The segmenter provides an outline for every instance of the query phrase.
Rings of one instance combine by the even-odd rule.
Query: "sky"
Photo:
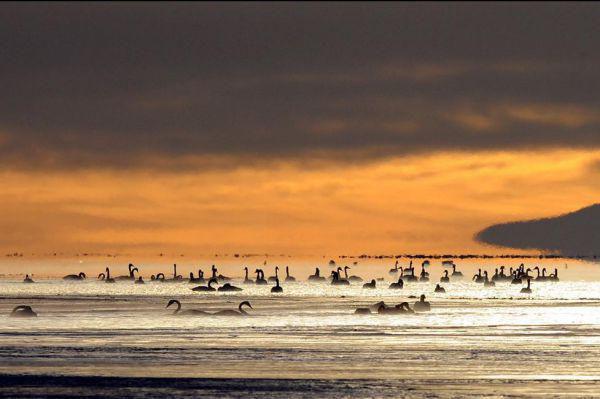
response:
[[[294,254],[444,252],[493,253],[507,251],[476,242],[473,235],[490,224],[562,214],[598,202],[600,191],[600,7],[592,3],[504,4],[350,4],[246,3],[226,4],[34,3],[25,5],[3,4],[0,8],[0,166],[0,251],[48,253],[57,251],[217,253],[221,252]]]

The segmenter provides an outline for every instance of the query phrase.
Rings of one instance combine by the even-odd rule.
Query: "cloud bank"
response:
[[[267,5],[241,4],[222,6],[209,4],[139,5],[90,4],[83,5],[15,4],[0,7],[0,88],[0,167],[21,169],[219,167],[259,162],[317,159],[333,162],[362,162],[385,156],[460,150],[508,150],[528,148],[599,147],[600,37],[600,8],[592,4],[503,5],[382,5]]]

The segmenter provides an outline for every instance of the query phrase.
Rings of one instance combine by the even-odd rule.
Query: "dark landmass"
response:
[[[475,239],[481,242],[494,245],[522,249],[536,249],[571,257],[578,256],[588,256],[600,253],[600,203],[569,213],[555,217],[499,224],[488,227],[476,234]]]

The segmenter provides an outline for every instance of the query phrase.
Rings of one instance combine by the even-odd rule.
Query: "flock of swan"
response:
[[[522,265],[505,273],[505,266],[498,267],[490,278],[487,270],[480,269],[471,279],[476,283],[481,284],[485,287],[494,287],[497,282],[508,282],[521,285],[526,282],[527,286],[520,289],[520,293],[532,294],[531,280],[542,282],[551,281],[559,281],[557,268],[553,273],[547,275],[546,268],[526,268]],[[149,277],[152,283],[184,283],[205,284],[190,288],[195,292],[240,292],[244,289],[230,284],[232,278],[219,274],[216,265],[211,265],[211,278],[205,279],[203,270],[199,268],[197,277],[190,271],[188,279],[177,273],[177,265],[174,263],[172,277],[167,278],[163,272]],[[431,307],[425,296],[421,295],[411,308],[407,301],[390,307],[383,302],[378,302],[372,306],[355,309],[355,314],[398,314],[430,311]],[[405,282],[429,282],[430,278],[426,268],[431,265],[429,260],[422,261],[420,273],[417,277],[411,260],[408,267],[400,267],[398,260],[389,271],[390,276],[397,276],[397,280],[387,287],[394,290],[403,289]],[[348,275],[349,266],[337,267],[331,260],[329,265],[334,267],[328,278],[321,276],[319,267],[315,268],[315,273],[309,276],[307,281],[311,283],[325,283],[348,286],[354,283],[362,283],[363,279],[356,275]],[[245,316],[249,315],[242,307],[253,308],[248,301],[241,302],[236,310],[225,310],[212,313],[201,310],[181,310],[182,304],[174,299],[168,302],[167,308],[176,305],[173,315],[182,316]],[[263,270],[258,268],[254,271],[255,279],[250,278],[249,267],[244,267],[245,274],[242,284],[265,285],[275,283],[270,289],[270,293],[283,293],[283,288],[280,284],[279,267],[275,266],[273,275],[266,278]],[[127,275],[112,277],[108,267],[98,275],[98,280],[108,283],[115,283],[119,281],[129,281],[139,284],[146,284],[137,267],[129,263]],[[447,268],[440,279],[440,283],[448,283],[453,280],[462,280],[464,276],[452,261],[443,261],[441,265]],[[10,313],[10,317],[36,317],[37,313],[28,305],[18,305]],[[62,280],[73,281],[81,281],[87,278],[84,272],[64,276]],[[362,284],[362,289],[376,289],[378,281],[382,282],[385,278],[378,278]],[[290,275],[289,267],[285,267],[284,282],[295,282],[296,278]],[[446,293],[445,287],[438,283],[434,289],[435,293]],[[23,282],[28,284],[35,283],[30,276],[26,275]],[[534,271],[538,272],[536,276],[529,275]]]

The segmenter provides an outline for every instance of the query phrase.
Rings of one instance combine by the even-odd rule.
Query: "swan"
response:
[[[389,270],[389,274],[397,274],[399,270],[398,263],[400,262],[396,261],[394,267]]]
[[[295,277],[291,276],[290,276],[289,272],[289,268],[290,267],[286,266],[286,276],[285,281],[288,282],[292,281],[296,281]]]
[[[249,279],[249,272],[248,267],[244,267],[245,273],[244,284],[254,284],[254,281],[251,279]]]
[[[549,280],[558,282],[559,280],[558,275],[558,271],[556,267],[554,270],[554,273],[549,276]]]
[[[198,283],[203,282],[205,281],[201,281],[200,276],[200,273],[198,278],[196,278],[194,277],[194,273],[192,272],[190,272],[188,282],[191,283]]]
[[[446,292],[444,287],[440,286],[440,284],[436,284],[436,286],[434,290],[435,293],[444,293]]]
[[[315,270],[315,274],[311,275],[308,277],[308,281],[312,281],[312,282],[316,281],[318,282],[322,282],[326,280],[325,277],[322,276],[321,277],[319,268],[317,267]]]
[[[264,275],[264,273],[262,269],[256,269],[255,273],[257,274],[256,283],[258,285],[267,285],[267,280],[265,280]]]
[[[98,280],[104,281],[106,278],[106,274],[104,273],[100,273],[98,276]]]
[[[247,306],[252,309],[253,309],[249,301],[244,301],[240,303],[238,307],[238,311],[234,310],[224,310],[216,312],[211,315],[215,316],[246,316],[250,315],[243,309],[243,306]]]
[[[153,280],[154,281],[158,281],[163,282],[165,281],[165,277],[164,273],[158,273]]]
[[[424,275],[425,277],[429,277],[429,273],[427,272],[425,268],[430,266],[430,261],[428,260],[424,260],[426,261],[423,261],[421,266],[422,268],[421,275]]]
[[[495,282],[489,280],[488,275],[487,269],[485,272],[484,270],[484,281],[483,283],[485,287],[490,287],[495,286]]]
[[[192,291],[197,291],[204,292],[211,291],[209,292],[216,291],[216,290],[212,285],[213,283],[217,284],[218,283],[217,279],[213,278],[211,278],[208,282],[207,286],[200,286],[192,288]]]
[[[528,293],[528,294],[532,293],[532,291],[530,285],[531,279],[528,278],[527,281],[527,287],[522,288],[520,291],[522,293]]]
[[[135,276],[134,275],[135,271],[140,271],[131,263],[128,265],[129,275],[124,275],[115,277],[115,280],[119,281],[130,280],[135,280]]]
[[[522,279],[520,276],[519,272],[515,271],[513,273],[512,281],[511,279],[511,284],[522,284]]]
[[[138,280],[135,281],[135,284],[145,284],[144,280],[143,279],[141,275],[140,277],[139,275]]]
[[[483,274],[482,276],[481,269],[478,269],[478,273],[473,276],[473,281],[475,281],[477,283],[483,283],[484,281]]]
[[[426,296],[422,294],[419,301],[415,302],[413,306],[414,311],[417,312],[421,312],[430,311],[431,307],[429,302],[425,301]]]
[[[276,282],[274,281],[278,280],[278,274],[279,268],[277,265],[275,268],[275,275],[273,276],[268,277],[267,281],[270,282]]]
[[[108,267],[107,266],[105,270],[106,272],[106,278],[103,280],[107,283],[115,283],[115,279],[110,277],[110,271]]]
[[[450,280],[450,279],[448,275],[448,270],[444,270],[444,277],[443,275],[440,279],[440,282],[444,283],[448,283]]]
[[[376,280],[372,279],[370,283],[365,283],[362,288],[365,289],[375,289],[376,287]]]
[[[402,289],[404,284],[402,277],[399,277],[397,282],[393,283],[392,282],[389,286],[389,289]]]
[[[350,267],[346,266],[344,267],[345,279],[348,280],[350,282],[361,282],[364,280],[360,277],[355,275],[353,275],[349,277],[348,274],[347,270],[351,269]]]
[[[412,261],[411,259],[409,267],[403,270],[402,273],[402,278],[403,276],[406,281],[418,281],[418,279],[414,274],[414,269],[412,266]],[[410,274],[406,275],[404,275],[405,270],[410,272]]]
[[[183,282],[184,280],[182,275],[178,275],[177,272],[177,266],[175,263],[173,266],[173,278],[169,279],[165,279],[164,276],[164,274],[160,273],[158,273],[163,275],[161,282],[173,283],[178,282]],[[157,277],[158,279],[158,274]]]
[[[363,315],[370,314],[372,313],[370,309],[368,308],[356,308],[354,314]]]
[[[403,302],[399,305],[395,305],[398,306],[399,306],[404,309],[404,312],[402,313],[414,313],[416,312],[412,309],[410,307],[408,303],[409,302]]]
[[[225,275],[219,274],[217,276],[217,269],[215,265],[212,265],[211,269],[212,271],[212,278],[216,278],[217,280],[224,281],[231,281],[231,278],[229,277],[223,276]]]
[[[275,281],[277,285],[271,288],[271,293],[281,293],[283,292],[283,288],[281,287],[279,283],[279,279],[277,277]]]
[[[174,315],[181,316],[204,316],[209,315],[209,313],[201,310],[187,310],[181,311],[181,303],[177,300],[173,299],[168,302],[166,308],[168,308],[172,305],[175,304],[177,307],[172,314]]]
[[[23,281],[25,283],[34,283],[34,282],[28,274],[27,273]]]
[[[331,272],[332,278],[331,285],[350,285],[349,281],[345,279],[340,279],[339,274],[339,270],[341,270],[341,268],[338,268],[338,271],[333,271]]]
[[[37,313],[33,311],[31,307],[26,305],[20,305],[13,308],[13,309],[9,315],[11,317],[37,317]]]
[[[453,271],[452,274],[452,278],[455,279],[462,279],[463,277],[463,276],[462,272],[456,270],[456,266],[454,263],[452,266]]]
[[[225,283],[225,284],[217,289],[217,291],[222,292],[238,292],[243,290],[243,289],[232,285],[229,283]]]
[[[500,278],[499,272],[498,268],[495,268],[495,272],[491,279],[491,281],[495,282],[499,280]]]
[[[67,275],[63,277],[63,280],[82,280],[86,279],[86,277],[85,273],[81,272],[78,274],[73,274]]]
[[[429,280],[428,274],[425,270],[423,266],[422,267],[419,280],[421,282],[428,282]]]

